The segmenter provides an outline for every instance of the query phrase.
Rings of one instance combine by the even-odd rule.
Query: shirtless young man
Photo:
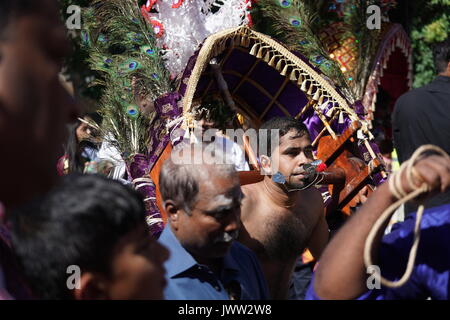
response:
[[[302,190],[296,190],[307,186],[305,171],[302,166],[313,161],[313,149],[307,128],[304,124],[294,119],[286,118],[275,118],[262,125],[261,129],[278,129],[280,138],[279,145],[272,150],[271,154],[259,154],[262,168],[266,174],[263,181],[241,187],[245,196],[242,204],[241,219],[243,224],[240,235],[239,240],[256,253],[260,261],[273,299],[287,299],[290,281],[296,261],[307,247],[317,260],[327,244],[329,232],[325,218],[323,201],[320,193],[316,188],[312,187]],[[273,181],[271,176],[279,172],[285,177],[286,183],[280,184]],[[270,131],[268,131],[268,139],[270,139]],[[269,149],[272,144],[268,143]]]

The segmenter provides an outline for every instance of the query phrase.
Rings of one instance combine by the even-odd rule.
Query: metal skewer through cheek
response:
[[[283,185],[287,192],[302,191],[307,189],[314,185],[315,185],[321,182],[324,178],[319,172],[315,172],[316,175],[313,181],[307,185],[301,188],[297,188],[291,189],[290,190],[286,187],[286,183],[283,184]],[[289,176],[289,180],[290,182],[290,178]]]

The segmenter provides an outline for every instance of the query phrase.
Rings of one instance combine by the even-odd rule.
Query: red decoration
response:
[[[153,28],[153,30],[157,38],[159,38],[163,36],[164,34],[164,29],[163,25],[159,20],[155,18],[147,11],[146,6],[142,6],[141,9],[141,13],[147,23],[151,24]],[[154,3],[157,1],[155,0],[153,3]]]
[[[184,0],[173,0],[172,8],[178,8],[183,4]]]
[[[156,4],[157,0],[148,0],[144,6],[143,6],[147,12],[150,12],[154,5]]]
[[[327,169],[327,165],[324,163],[322,163],[318,165],[316,171],[317,172],[322,172],[326,170]]]
[[[157,38],[158,38],[162,37],[164,33],[164,29],[163,25],[160,21],[155,18],[152,18],[150,21],[151,25],[153,26],[153,30]]]

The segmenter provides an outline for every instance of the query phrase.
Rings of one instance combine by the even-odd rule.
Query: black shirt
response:
[[[440,147],[450,154],[450,77],[443,76],[439,76],[431,83],[423,87],[411,91],[401,96],[397,102],[392,116],[394,141],[400,163],[410,158],[414,151],[419,147],[426,144],[432,144]],[[443,204],[450,203],[450,192],[438,195],[425,203],[426,207],[438,206]],[[406,212],[414,211],[416,207],[409,204],[406,208]]]

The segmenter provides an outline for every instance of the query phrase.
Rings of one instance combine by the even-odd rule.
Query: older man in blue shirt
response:
[[[268,299],[267,285],[257,258],[252,251],[235,241],[240,228],[240,209],[243,196],[238,176],[232,164],[227,164],[224,154],[219,150],[210,151],[206,145],[192,145],[175,151],[165,163],[160,174],[160,189],[169,222],[158,240],[170,250],[171,255],[165,266],[167,270],[167,284],[165,295],[167,299],[178,300],[257,300]],[[203,161],[194,161],[193,156],[201,156]],[[201,153],[193,152],[196,147]],[[210,144],[209,148],[214,148],[214,144]]]

